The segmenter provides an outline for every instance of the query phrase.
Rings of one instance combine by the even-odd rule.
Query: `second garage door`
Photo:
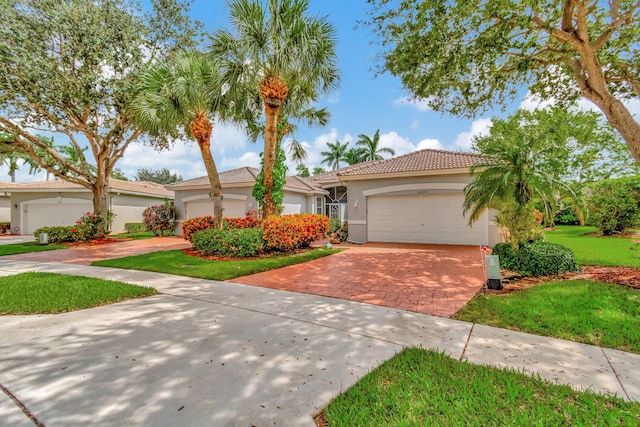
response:
[[[411,243],[477,245],[484,245],[488,243],[488,227],[487,212],[483,213],[479,220],[471,228],[467,224],[467,220],[462,213],[463,194],[434,194],[426,195],[372,196],[367,199],[367,213],[368,241],[375,242],[388,242]]]
[[[213,202],[210,200],[198,200],[196,201],[190,201],[185,203],[186,214],[184,219],[188,219],[196,217],[211,216],[213,215]],[[244,217],[246,214],[246,204],[244,200],[227,199],[223,199],[223,217],[232,218]]]
[[[92,202],[88,200],[68,198],[62,198],[60,199],[41,199],[23,203],[23,234],[32,234],[38,229],[43,227],[60,226],[72,226],[84,213],[93,211],[93,206]]]

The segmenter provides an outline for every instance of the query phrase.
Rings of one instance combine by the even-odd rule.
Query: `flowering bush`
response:
[[[214,228],[215,223],[213,216],[205,216],[203,217],[196,217],[184,221],[182,227],[184,239],[191,241],[193,233],[207,229]],[[255,228],[260,227],[261,221],[257,218],[253,216],[247,216],[243,218],[223,218],[223,228],[227,230],[247,228]]]
[[[167,203],[163,205],[157,205],[148,207],[143,213],[143,221],[148,231],[152,231],[156,235],[162,235],[168,230],[172,235],[175,228],[176,222],[179,216],[179,212],[172,203]]]
[[[262,225],[264,229],[263,236],[267,250],[283,251],[284,252],[307,247],[314,241],[321,239],[326,236],[330,226],[328,217],[317,214],[297,214],[293,215],[273,216],[265,220]]]
[[[87,211],[81,218],[76,221],[76,225],[71,228],[71,232],[74,240],[79,241],[87,242],[94,239],[105,237],[105,231],[104,222],[102,218],[96,214]]]
[[[34,235],[36,241],[39,241],[40,234],[47,233],[48,237],[48,242],[52,244],[64,242],[71,242],[75,241],[75,237],[71,230],[76,228],[72,226],[54,226],[52,227],[45,227],[35,230]]]
[[[253,216],[247,216],[243,218],[224,218],[224,228],[230,230],[234,229],[251,228],[256,228],[260,226],[261,222],[259,219]]]
[[[215,223],[213,216],[206,216],[202,217],[195,217],[184,221],[182,227],[183,235],[184,239],[191,241],[192,234],[198,231],[214,228]]]

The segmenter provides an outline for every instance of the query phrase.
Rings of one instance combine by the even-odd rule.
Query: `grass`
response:
[[[479,294],[460,310],[454,317],[461,320],[503,328],[559,338],[636,353],[640,353],[640,291],[614,284],[609,284],[584,280],[568,280],[543,283],[524,290],[503,295],[487,294]]]
[[[556,231],[544,231],[547,241],[565,246],[573,251],[579,264],[586,265],[619,266],[640,267],[640,245],[636,245],[632,241],[638,241],[640,238],[602,237],[596,236],[586,236],[587,233],[592,233],[597,231],[596,227],[580,226],[558,226]]]
[[[88,308],[157,294],[156,289],[101,279],[48,273],[30,272],[11,276],[0,277],[0,314],[26,314],[59,313]]]
[[[62,249],[69,248],[65,245],[58,245],[54,244],[46,245],[41,245],[34,241],[35,242],[13,243],[15,244],[0,245],[0,256],[35,252]]]
[[[365,376],[355,385],[332,401],[324,411],[329,427],[386,426],[501,426],[598,425],[639,425],[640,404],[626,402],[616,397],[600,395],[590,392],[578,392],[565,385],[558,385],[515,371],[475,365],[458,361],[438,352],[415,348],[406,349]]]
[[[136,233],[128,233],[112,234],[108,236],[109,238],[118,239],[131,238],[129,239],[139,240],[151,238],[155,237],[154,233],[152,232],[138,232]]]
[[[93,262],[92,265],[149,271],[223,281],[247,275],[275,269],[308,261],[337,253],[340,249],[317,248],[303,253],[290,255],[283,255],[253,259],[214,261],[216,260],[207,260],[187,255],[182,250],[165,251],[107,260]]]

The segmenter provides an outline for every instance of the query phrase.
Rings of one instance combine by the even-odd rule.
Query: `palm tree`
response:
[[[174,139],[183,133],[197,141],[209,180],[215,226],[221,230],[223,223],[221,185],[215,162],[211,153],[210,140],[213,128],[212,122],[216,117],[225,118],[231,110],[225,102],[224,92],[216,64],[203,55],[182,53],[169,63],[157,63],[143,75],[138,94],[131,106],[134,117],[140,127],[151,135]]]
[[[326,164],[334,170],[340,168],[340,162],[345,160],[345,156],[349,142],[342,144],[339,140],[334,143],[326,143],[330,150],[328,151],[324,151],[320,153],[324,157],[321,163]]]
[[[352,165],[363,162],[363,152],[361,149],[351,148],[350,149],[346,151],[343,157],[343,159],[348,165]]]
[[[267,0],[266,8],[260,0],[231,0],[229,4],[233,33],[226,30],[217,31],[212,38],[211,54],[222,61],[222,74],[228,90],[235,93],[244,86],[253,84],[255,96],[241,99],[261,99],[265,114],[263,170],[263,183],[265,194],[262,202],[264,218],[275,213],[272,191],[274,183],[273,172],[277,153],[283,133],[279,136],[278,127],[287,99],[298,99],[299,104],[295,111],[303,111],[301,107],[337,86],[338,82],[337,59],[335,51],[335,28],[323,17],[310,17],[305,15],[309,6],[309,0]]]
[[[392,149],[387,147],[379,148],[380,130],[378,129],[375,133],[373,138],[370,137],[364,134],[359,134],[358,139],[356,143],[359,147],[359,150],[361,154],[361,161],[383,160],[383,156],[379,153],[386,153],[394,156],[396,152]]]

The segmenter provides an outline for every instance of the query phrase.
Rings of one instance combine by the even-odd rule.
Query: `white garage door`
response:
[[[59,203],[57,199],[39,200],[31,202],[26,202],[22,204],[23,226],[22,234],[32,234],[38,229],[43,227],[60,226],[72,226],[84,213],[93,211],[93,205],[91,201],[79,199],[61,198]]]
[[[196,217],[213,216],[213,202],[209,200],[200,200],[196,201],[190,201],[185,203],[186,215],[184,219],[188,219]],[[246,205],[244,200],[223,199],[222,206],[223,204],[223,213],[224,217],[231,218],[245,217],[246,213]]]
[[[483,245],[488,243],[488,229],[487,212],[483,213],[479,220],[475,223],[472,228],[467,225],[467,220],[462,214],[463,195],[443,194],[430,195],[372,196],[367,199],[368,227],[368,241],[379,242],[420,243],[445,244]]]

